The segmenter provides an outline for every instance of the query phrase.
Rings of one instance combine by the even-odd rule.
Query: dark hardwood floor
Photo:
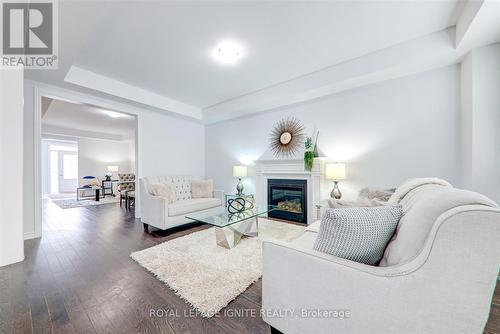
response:
[[[0,333],[196,333],[270,333],[270,329],[258,316],[261,303],[261,282],[257,282],[230,304],[220,316],[204,319],[192,313],[192,309],[163,284],[129,258],[130,253],[207,227],[195,225],[160,234],[144,234],[140,223],[133,218],[133,213],[112,204],[64,210],[47,201],[44,205],[44,220],[43,239],[26,241],[26,260],[21,263],[0,268]],[[489,321],[485,333],[500,333],[500,290],[497,286]],[[163,317],[152,317],[149,311],[160,309],[167,314]]]

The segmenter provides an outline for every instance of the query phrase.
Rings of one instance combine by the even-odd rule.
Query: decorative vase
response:
[[[319,157],[319,155],[317,145],[318,140],[319,136],[319,132],[318,130],[316,134],[316,138],[315,140],[313,152],[314,152],[314,157]]]
[[[304,167],[306,171],[311,171],[313,167],[314,159],[315,155],[314,151],[306,151],[304,154]]]

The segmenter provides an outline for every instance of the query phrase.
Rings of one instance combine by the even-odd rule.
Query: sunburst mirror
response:
[[[270,147],[273,153],[277,157],[293,157],[299,150],[304,139],[304,128],[300,121],[293,117],[290,117],[279,121],[274,127],[271,133],[271,142]]]

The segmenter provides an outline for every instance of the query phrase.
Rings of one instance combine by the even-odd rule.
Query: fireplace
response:
[[[267,179],[268,196],[267,197],[268,205],[278,206],[279,210],[275,210],[268,213],[268,217],[270,217],[287,220],[303,223],[307,223],[307,180],[285,179]]]

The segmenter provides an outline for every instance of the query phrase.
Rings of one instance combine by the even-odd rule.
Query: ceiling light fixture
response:
[[[103,113],[112,118],[116,118],[127,117],[127,115],[120,113],[112,111],[106,110],[101,110],[102,112]]]
[[[233,64],[237,62],[242,56],[243,51],[241,46],[236,43],[229,41],[225,41],[220,43],[214,51],[214,56],[216,60],[222,63],[227,64]]]

